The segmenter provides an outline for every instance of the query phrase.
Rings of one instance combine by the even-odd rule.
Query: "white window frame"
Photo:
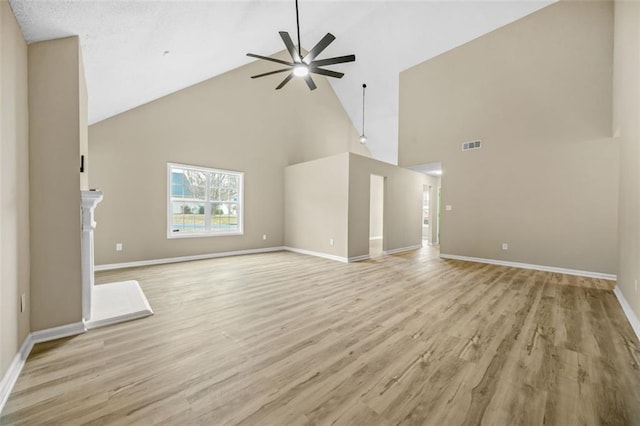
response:
[[[240,235],[244,235],[244,172],[235,171],[198,166],[175,163],[167,163],[167,223],[167,239],[227,236]],[[231,231],[213,231],[193,233],[181,232],[173,232],[172,225],[173,220],[172,191],[172,182],[171,177],[173,168],[180,168],[184,169],[197,170],[208,173],[222,173],[239,177],[238,200],[237,204],[238,208],[238,229]],[[208,185],[205,191],[207,199],[203,200],[193,200],[194,203],[205,203],[205,205],[216,201],[208,200],[209,194],[209,189]],[[210,215],[210,208],[205,208],[205,211]],[[206,222],[210,221],[210,217],[205,219]]]

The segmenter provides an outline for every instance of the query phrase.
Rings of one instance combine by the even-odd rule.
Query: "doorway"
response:
[[[430,224],[431,220],[431,210],[430,206],[431,198],[431,193],[432,187],[428,185],[424,185],[423,192],[422,215],[422,235],[423,245],[431,245],[431,228]]]
[[[370,179],[370,212],[369,225],[369,253],[370,257],[377,257],[383,255],[384,239],[383,240],[384,232],[384,177],[382,176],[371,174]]]

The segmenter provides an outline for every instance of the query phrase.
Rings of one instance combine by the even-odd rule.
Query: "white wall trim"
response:
[[[22,344],[18,352],[13,359],[8,369],[0,381],[0,413],[1,413],[17,380],[34,345],[34,344],[79,334],[87,332],[83,322],[80,322],[29,333]]]
[[[381,236],[373,236],[375,237],[370,237],[370,240],[381,240],[384,238]]]
[[[441,253],[440,258],[459,260],[504,266],[512,267],[558,273],[601,279],[611,280],[615,281],[617,279],[616,275],[596,272],[570,269],[548,266],[531,264],[516,262],[498,260],[463,256]]]
[[[640,340],[640,321],[625,298],[622,292],[618,286],[616,286],[613,291],[619,302],[626,316],[638,339]]]
[[[388,255],[395,254],[408,251],[420,249],[424,246],[422,244],[418,244],[416,245],[415,245],[404,247],[393,249],[383,251],[383,254]]]
[[[314,251],[285,246],[283,248],[284,250],[302,254],[314,256],[347,263],[349,262],[349,258]]]
[[[84,322],[79,322],[70,324],[47,329],[37,331],[30,333],[32,339],[34,344],[58,339],[85,333],[86,329]]]
[[[1,413],[17,380],[20,373],[33,346],[32,334],[29,334],[25,339],[18,352],[13,359],[8,369],[0,382],[0,413]]]
[[[303,249],[286,246],[273,247],[213,253],[198,255],[138,261],[110,264],[96,265],[94,271],[103,271],[127,268],[156,265],[182,262],[207,259],[231,256],[262,253],[278,251],[287,251],[329,259],[345,263],[355,262],[365,260],[370,258],[370,254],[361,255],[348,258],[330,254]],[[422,244],[385,251],[382,254],[393,254],[422,248]]]
[[[94,267],[95,271],[102,271],[127,268],[174,263],[223,257],[271,252],[286,250],[281,246],[276,247],[272,247],[223,252],[212,253],[197,255],[186,256],[138,261],[120,263],[97,265]]]
[[[366,255],[362,255],[351,257],[349,257],[348,260],[349,263],[356,262],[364,260],[370,259],[370,255],[368,254],[364,254]]]

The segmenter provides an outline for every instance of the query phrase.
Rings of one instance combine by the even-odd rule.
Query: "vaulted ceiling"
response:
[[[94,123],[248,63],[247,52],[269,55],[284,49],[277,31],[287,31],[296,39],[294,0],[182,0],[176,1],[154,0],[55,0],[43,1],[9,0],[28,43],[78,34],[82,48],[89,96],[89,122]],[[301,45],[308,50],[328,31],[338,37],[319,58],[355,53],[357,62],[329,67],[347,74],[342,80],[328,79],[358,132],[362,125],[362,82],[367,84],[366,109],[367,145],[376,159],[397,163],[399,73],[404,70],[522,17],[555,1],[551,0],[435,1],[348,1],[300,0]],[[256,80],[247,80],[247,84],[262,84],[276,87],[284,75],[280,74]],[[265,63],[265,71],[278,68]]]

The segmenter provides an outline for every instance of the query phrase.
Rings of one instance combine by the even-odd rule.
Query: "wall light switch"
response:
[[[267,240],[267,235],[265,234],[263,234],[262,238],[263,240]]]
[[[21,296],[20,301],[20,312],[24,312],[26,309],[26,296],[24,292]]]
[[[445,205],[445,210],[448,211],[452,211],[452,205]]]
[[[503,250],[508,250],[508,243],[502,243],[501,248]]]
[[[121,243],[117,243],[116,246],[116,251],[123,251],[123,244]]]
[[[330,245],[333,246],[334,246],[334,240],[332,237],[329,241]]]

